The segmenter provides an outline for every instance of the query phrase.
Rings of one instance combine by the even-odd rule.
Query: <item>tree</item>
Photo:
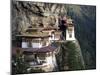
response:
[[[28,73],[27,70],[29,67],[29,66],[25,60],[24,61],[24,56],[19,50],[16,55],[17,56],[13,56],[12,59],[12,74],[21,74]]]

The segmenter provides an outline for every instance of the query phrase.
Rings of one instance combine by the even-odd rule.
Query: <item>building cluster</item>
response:
[[[53,71],[57,68],[56,55],[57,47],[51,45],[52,43],[56,41],[60,41],[64,39],[61,39],[62,31],[58,29],[60,28],[58,27],[47,26],[45,27],[28,27],[25,32],[25,33],[18,35],[15,36],[19,39],[18,42],[18,47],[11,49],[14,50],[21,50],[24,55],[24,58],[26,61],[30,66],[30,68],[35,69],[41,69],[45,71],[46,72]],[[75,40],[74,31],[74,26],[71,18],[67,18],[66,23],[68,23],[64,26],[66,26],[66,41],[71,41]]]

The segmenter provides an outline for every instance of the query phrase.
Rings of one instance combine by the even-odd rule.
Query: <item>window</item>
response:
[[[31,48],[32,46],[31,42],[28,42],[28,47]]]
[[[42,46],[46,46],[46,44],[47,40],[43,38],[41,42],[42,44]]]
[[[72,34],[69,34],[69,37],[72,38]]]

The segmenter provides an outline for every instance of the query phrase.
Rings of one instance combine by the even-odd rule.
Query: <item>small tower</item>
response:
[[[70,18],[67,19],[67,23],[66,34],[66,40],[70,41],[75,40],[74,30],[74,26],[72,21],[74,21]]]

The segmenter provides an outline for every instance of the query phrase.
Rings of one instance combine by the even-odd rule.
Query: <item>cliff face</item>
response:
[[[44,26],[48,25],[55,26],[56,24],[56,19],[58,14],[62,14],[62,15],[66,13],[67,13],[67,11],[64,6],[66,5],[55,4],[51,3],[40,3],[32,2],[24,1],[26,2],[20,1],[13,1],[12,4],[12,11],[11,9],[12,13],[12,19],[11,17],[12,23],[12,31],[13,39],[15,39],[14,35],[15,36],[17,34],[23,33],[26,29],[28,26],[32,26],[35,27],[44,25]]]
[[[77,41],[73,42],[69,42],[61,43],[60,48],[60,52],[57,56],[59,67],[60,70],[73,70],[84,69],[84,63],[85,65],[85,69],[95,69],[96,67],[96,18],[95,20],[96,14],[96,7],[94,6],[84,6],[80,5],[62,4],[44,3],[29,2],[17,1],[13,1],[12,4],[11,16],[12,38],[13,40],[16,39],[15,36],[16,34],[20,34],[24,32],[28,26],[31,26],[36,27],[34,26],[48,25],[52,24],[54,27],[56,24],[56,20],[57,16],[52,16],[51,18],[47,16],[49,13],[53,13],[61,15],[67,15],[71,16],[74,20],[75,26],[75,36],[79,42],[79,44]],[[44,13],[47,12],[47,14]],[[63,63],[65,64],[60,64]],[[81,50],[80,48],[81,46]],[[82,50],[82,54],[81,52]],[[83,58],[82,56],[83,54]],[[84,62],[83,60],[84,58]]]
[[[96,6],[91,6],[77,5],[69,5],[69,9],[68,14],[69,15],[74,19],[75,27],[75,34],[77,39],[78,39],[80,46],[82,50],[82,54],[85,62],[86,68],[87,69],[95,69],[96,67]]]

